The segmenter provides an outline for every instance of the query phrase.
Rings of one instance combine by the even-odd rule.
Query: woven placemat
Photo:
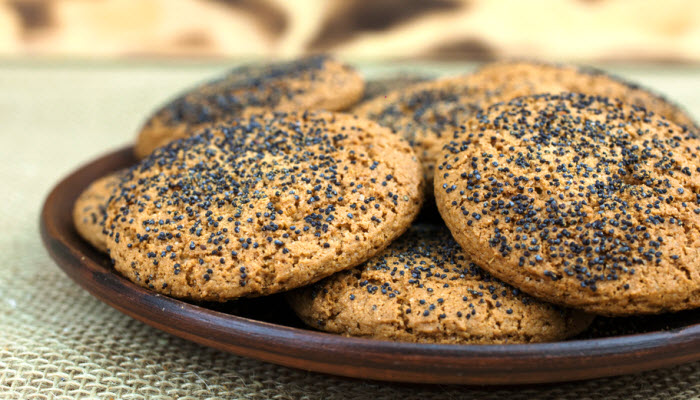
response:
[[[156,330],[126,316],[93,298],[66,277],[50,259],[41,244],[38,229],[38,214],[43,200],[51,186],[61,177],[80,164],[130,140],[145,110],[155,106],[165,96],[212,72],[218,67],[193,66],[174,68],[134,66],[108,67],[63,66],[56,68],[0,64],[0,146],[1,150],[0,177],[3,204],[0,213],[3,229],[0,233],[0,399],[291,399],[430,399],[434,398],[517,399],[700,399],[700,362],[636,375],[574,383],[507,388],[487,388],[404,385],[346,379],[286,368],[232,355],[191,343]],[[688,74],[693,81],[686,86],[698,88],[700,73]]]

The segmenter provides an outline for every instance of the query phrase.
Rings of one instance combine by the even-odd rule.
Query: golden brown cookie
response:
[[[408,144],[378,124],[349,115],[320,112],[290,112],[247,117],[235,123],[209,128],[190,138],[173,142],[159,149],[127,172],[119,187],[119,195],[108,204],[106,226],[109,232],[108,246],[117,270],[134,282],[171,296],[200,300],[223,301],[240,297],[265,295],[309,284],[338,271],[355,266],[376,254],[406,230],[419,211],[422,200],[422,176],[419,162]]]
[[[291,292],[287,297],[292,307],[303,321],[314,328],[344,335],[413,342],[470,344],[543,342],[561,340],[583,331],[592,322],[592,316],[578,311],[566,310],[534,299],[493,277],[473,263],[454,240],[444,225],[414,225],[409,231],[382,252],[358,267],[335,274],[313,285]]]
[[[379,78],[372,79],[368,79],[366,83],[364,95],[361,101],[366,101],[376,97],[386,95],[390,92],[401,89],[419,83],[424,82],[430,79],[427,75],[405,72],[397,72],[397,73]],[[358,106],[363,104],[359,103]]]
[[[600,314],[621,315],[682,310],[700,306],[700,163],[697,156],[700,146],[698,139],[688,139],[682,128],[640,108],[604,98],[577,94],[525,96],[490,108],[486,113],[465,123],[464,133],[446,146],[435,176],[435,197],[441,214],[456,240],[477,264],[497,277],[543,300]]]
[[[118,171],[103,177],[95,181],[86,188],[80,195],[74,204],[73,213],[73,221],[76,229],[80,236],[100,251],[107,252],[106,241],[106,237],[104,233],[104,224],[105,212],[107,203],[111,196],[115,194],[121,175],[122,171]]]
[[[156,148],[176,139],[189,136],[199,129],[221,121],[239,117],[245,113],[255,113],[273,109],[283,111],[314,109],[322,109],[336,111],[347,109],[358,101],[363,95],[364,85],[362,77],[351,67],[326,56],[316,56],[288,62],[259,65],[250,65],[237,68],[218,79],[201,85],[182,94],[161,108],[145,122],[136,140],[135,152],[138,158],[142,158],[149,154]]]
[[[650,90],[639,85],[611,75],[601,70],[589,67],[579,67],[571,65],[560,65],[537,62],[518,61],[488,63],[471,75],[476,83],[480,82],[492,88],[499,88],[511,92],[504,100],[509,100],[517,96],[544,93],[574,92],[607,97],[612,99],[616,98],[623,102],[643,107],[679,125],[696,130],[697,126],[694,120],[679,106]]]

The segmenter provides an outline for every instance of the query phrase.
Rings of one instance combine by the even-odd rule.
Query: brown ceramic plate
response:
[[[55,261],[71,278],[97,298],[124,313],[156,328],[191,341],[241,355],[296,368],[358,378],[419,383],[498,384],[520,384],[577,380],[638,372],[700,360],[700,310],[650,317],[620,318],[600,318],[588,332],[573,340],[553,343],[518,345],[439,345],[404,343],[344,337],[305,329],[278,296],[219,304],[195,304],[160,295],[137,286],[121,276],[112,268],[108,257],[94,250],[76,234],[71,217],[72,205],[79,194],[92,180],[133,163],[132,148],[125,148],[100,158],[79,169],[57,184],[45,202],[40,221],[44,244]]]

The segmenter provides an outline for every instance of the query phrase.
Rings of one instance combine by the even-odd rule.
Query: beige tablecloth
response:
[[[224,353],[170,336],[128,317],[94,299],[65,276],[43,250],[38,231],[38,215],[43,200],[52,185],[73,168],[113,148],[130,142],[144,115],[169,95],[223,68],[224,64],[125,64],[10,62],[0,61],[0,196],[2,200],[0,242],[0,399],[90,398],[103,399],[339,399],[343,398],[378,399],[474,398],[479,399],[700,399],[700,362],[636,375],[574,383],[513,388],[481,388],[403,385],[344,379],[282,367]],[[617,68],[618,72],[668,93],[700,117],[700,69],[649,68]],[[464,71],[467,66],[441,65],[436,72]],[[364,69],[371,75],[389,70],[381,65],[367,65]],[[419,65],[429,71],[436,66]]]

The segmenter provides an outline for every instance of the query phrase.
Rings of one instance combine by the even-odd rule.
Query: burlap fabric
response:
[[[171,93],[221,68],[221,65],[182,65],[166,67],[155,65],[81,65],[7,64],[0,64],[0,196],[2,200],[0,242],[0,399],[113,399],[329,399],[356,398],[390,399],[463,398],[488,399],[700,399],[700,363],[688,364],[669,369],[634,375],[576,383],[508,388],[480,388],[403,385],[345,379],[291,369],[231,355],[170,336],[123,315],[91,297],[65,276],[51,261],[41,245],[37,224],[40,206],[50,187],[70,170],[105,151],[130,141],[145,112]],[[700,96],[694,93],[700,82],[700,71],[629,71],[632,75],[674,95],[697,115],[700,110]],[[374,65],[369,72],[382,69]]]

